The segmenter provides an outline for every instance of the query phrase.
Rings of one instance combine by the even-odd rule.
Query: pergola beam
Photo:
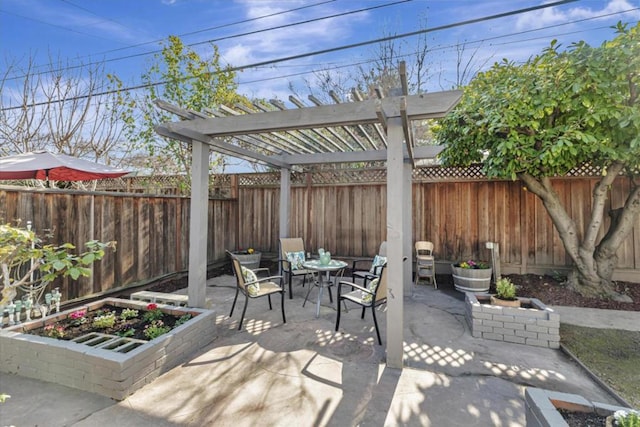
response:
[[[290,169],[291,165],[284,162],[277,156],[268,156],[227,143],[219,139],[204,135],[190,129],[181,128],[174,132],[162,125],[155,126],[155,131],[159,134],[166,137],[190,142],[194,140],[202,142],[212,147],[221,153],[249,161],[267,164],[277,167]]]
[[[390,118],[400,116],[398,97],[392,97],[379,100],[365,100],[360,102],[332,105],[326,105],[310,108],[280,111],[270,111],[253,115],[203,119],[199,119],[176,123],[172,122],[164,124],[168,129],[175,132],[185,128],[187,122],[190,129],[201,134],[218,137],[268,132],[287,131],[314,128],[377,123],[379,119],[376,113],[376,104],[382,101],[382,107]],[[449,91],[406,96],[407,108],[407,116],[409,120],[415,120],[444,117],[457,103],[461,95],[461,91]]]
[[[285,163],[292,165],[305,165],[331,163],[349,163],[366,162],[387,161],[387,149],[381,149],[379,150],[373,150],[337,153],[296,154],[283,154],[279,156]],[[430,146],[414,147],[414,159],[434,159],[444,148],[444,146],[434,145]],[[409,159],[408,153],[405,149],[405,159]]]

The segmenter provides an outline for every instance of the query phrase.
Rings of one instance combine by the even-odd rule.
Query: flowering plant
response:
[[[143,317],[145,321],[150,322],[152,322],[156,320],[162,319],[164,315],[162,311],[158,308],[158,305],[154,303],[151,303],[147,305],[147,309],[148,311],[144,313]]]
[[[454,265],[458,267],[465,269],[488,269],[489,267],[488,263],[482,262],[477,262],[473,260],[467,260]]]
[[[252,248],[250,247],[245,250],[240,250],[233,253],[245,255],[250,255],[254,253],[256,251]]]
[[[60,338],[64,337],[65,333],[65,328],[61,325],[51,324],[44,326],[45,335],[54,338]]]
[[[640,426],[640,411],[634,410],[619,410],[614,413],[614,416],[616,423],[615,425],[622,427],[636,427]]]

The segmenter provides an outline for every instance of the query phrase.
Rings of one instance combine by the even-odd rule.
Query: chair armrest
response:
[[[259,275],[264,273],[265,271],[267,274],[268,277],[271,273],[270,274],[270,269],[265,267],[266,268],[258,268],[251,270],[257,275]]]
[[[338,295],[342,294],[341,293],[340,291],[343,284],[357,289],[368,293],[373,295],[375,293],[374,292],[364,287],[352,282],[346,281],[340,281],[338,285]]]
[[[278,275],[276,276],[272,276],[261,278],[260,278],[257,280],[253,281],[249,281],[245,282],[245,286],[268,281],[274,281],[274,279],[282,280],[283,276]]]

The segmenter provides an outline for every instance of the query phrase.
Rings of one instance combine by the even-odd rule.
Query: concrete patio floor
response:
[[[22,426],[278,426],[283,425],[318,426],[525,426],[524,388],[528,386],[579,394],[594,401],[615,404],[615,400],[561,351],[473,338],[465,321],[463,295],[449,289],[434,290],[432,286],[420,285],[414,294],[405,297],[405,370],[386,368],[384,347],[377,345],[370,312],[363,321],[357,308],[343,314],[339,332],[334,331],[336,312],[325,291],[319,318],[315,318],[315,291],[311,293],[312,301],[301,307],[307,289],[294,285],[294,298],[285,300],[287,323],[282,323],[279,300],[275,298],[273,310],[269,311],[266,298],[250,301],[242,331],[236,331],[242,307],[237,307],[232,318],[228,316],[235,290],[235,280],[229,275],[208,280],[207,297],[216,313],[217,338],[182,365],[173,369],[122,402],[53,384],[0,373],[0,391],[12,395],[0,408],[0,424]],[[385,306],[378,315],[384,345],[386,332]]]

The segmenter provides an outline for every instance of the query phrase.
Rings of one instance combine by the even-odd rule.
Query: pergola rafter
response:
[[[434,158],[442,149],[438,146],[414,146],[412,122],[419,120],[444,117],[457,103],[461,96],[460,90],[407,96],[406,75],[401,71],[402,95],[377,99],[331,104],[323,104],[310,97],[315,106],[307,107],[292,101],[297,108],[288,110],[280,102],[268,108],[264,105],[220,107],[214,117],[203,117],[203,113],[192,112],[160,102],[159,107],[176,114],[184,120],[160,124],[156,128],[158,134],[183,141],[190,141],[192,145],[192,180],[188,294],[190,306],[203,307],[205,303],[207,250],[206,246],[208,193],[208,150],[212,149],[225,154],[268,164],[281,168],[280,214],[280,237],[288,237],[290,208],[290,170],[300,165],[332,163],[386,161],[387,169],[387,237],[388,258],[387,363],[389,367],[401,368],[403,357],[403,298],[405,291],[411,289],[411,262],[404,262],[412,257],[411,220],[411,172],[416,160]],[[339,139],[325,139],[336,132],[339,136],[343,132],[357,144],[345,144]],[[376,131],[370,135],[365,127],[372,124]],[[270,147],[269,154],[256,150]],[[365,145],[360,139],[360,134],[369,141]]]

